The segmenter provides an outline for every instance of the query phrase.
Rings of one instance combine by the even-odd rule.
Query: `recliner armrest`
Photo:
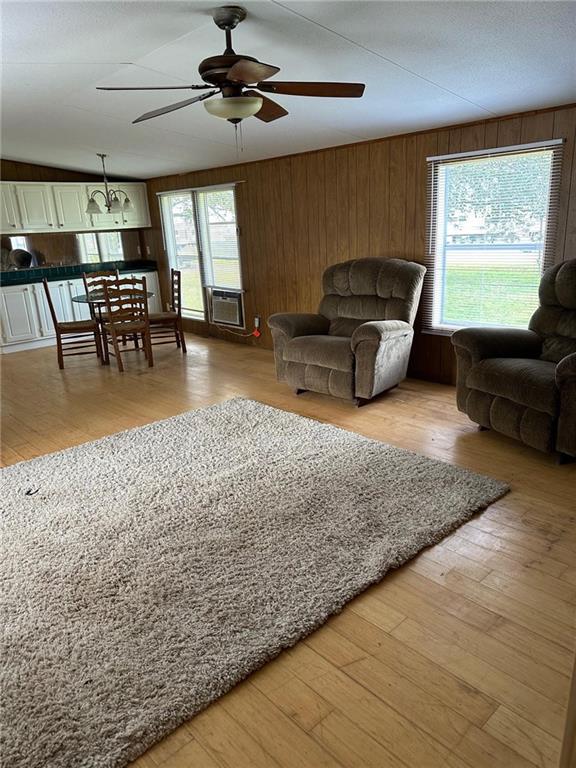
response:
[[[294,313],[279,313],[271,315],[268,319],[268,325],[271,329],[275,329],[280,331],[290,338],[301,336],[321,334],[328,333],[330,323],[329,319],[320,314]]]
[[[559,387],[570,380],[576,382],[576,352],[563,357],[557,365],[555,373],[556,383]]]
[[[453,346],[465,349],[470,355],[474,363],[484,359],[509,357],[534,359],[540,356],[542,349],[542,338],[530,330],[507,328],[464,328],[455,332],[451,338]]]
[[[409,323],[398,320],[387,320],[383,321],[372,321],[364,323],[357,328],[352,335],[351,339],[351,343],[353,351],[362,341],[371,341],[382,342],[394,338],[413,334],[413,328]]]

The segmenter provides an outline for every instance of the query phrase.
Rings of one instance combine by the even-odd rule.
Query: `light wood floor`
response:
[[[312,393],[297,397],[274,379],[272,355],[267,351],[191,336],[186,359],[170,348],[155,348],[156,367],[148,371],[143,361],[129,355],[124,376],[87,358],[74,358],[60,373],[53,348],[7,355],[3,359],[3,461],[9,464],[241,394],[509,481],[514,489],[508,496],[360,596],[316,633],[282,655],[137,760],[137,768],[345,768],[557,768],[573,651],[576,596],[576,466],[556,466],[553,460],[490,432],[480,432],[455,408],[453,388],[410,380],[378,402],[362,408]]]

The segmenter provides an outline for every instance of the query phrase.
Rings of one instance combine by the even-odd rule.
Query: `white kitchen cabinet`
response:
[[[0,184],[0,229],[2,233],[10,234],[20,230],[20,221],[17,212],[17,208],[14,193],[13,186],[8,184]]]
[[[122,212],[122,218],[125,226],[134,227],[150,227],[150,220],[146,188],[144,184],[124,184],[120,187],[126,192],[129,197],[133,207],[131,211]],[[123,203],[125,198],[121,195]]]
[[[54,201],[56,216],[56,226],[59,230],[68,231],[84,230],[90,228],[91,224],[90,216],[85,213],[86,208],[88,201],[88,196],[85,185],[79,184],[64,183],[51,185]]]
[[[137,183],[111,182],[108,189],[120,189],[128,195],[133,207],[132,211],[112,213],[91,214],[93,229],[114,229],[150,227],[150,219],[146,187],[145,183]],[[88,195],[97,190],[105,192],[104,184],[96,184],[87,186]],[[97,194],[95,199],[103,211],[105,211],[104,200],[102,195]],[[126,199],[124,195],[118,195],[122,206]]]
[[[41,231],[47,232],[55,230],[52,191],[50,185],[40,184],[22,183],[24,184],[13,184],[19,209],[21,229],[26,232]]]
[[[39,320],[36,305],[30,285],[6,286],[0,291],[0,329],[2,344],[11,344],[33,340],[39,337]]]
[[[160,292],[160,288],[158,274],[157,272],[134,272],[132,276],[140,279],[145,276],[146,280],[147,291],[152,292],[153,296],[149,297],[148,304],[148,311],[151,313],[157,313],[162,311],[162,300]]]

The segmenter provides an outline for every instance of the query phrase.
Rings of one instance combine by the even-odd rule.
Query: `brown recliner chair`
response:
[[[272,331],[278,381],[286,381],[297,393],[307,390],[353,400],[360,404],[395,386],[405,377],[413,336],[413,324],[421,292],[425,269],[422,265],[402,259],[369,258],[337,264],[328,268],[323,275],[323,295],[318,314],[274,314],[267,321]]]
[[[497,328],[465,328],[453,333],[452,340],[457,358],[457,407],[483,428],[491,428],[544,452],[559,451],[561,459],[576,457],[576,258],[549,268],[543,275],[539,290],[540,305],[531,318],[528,330]]]

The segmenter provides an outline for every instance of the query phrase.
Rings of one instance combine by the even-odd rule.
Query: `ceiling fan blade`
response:
[[[213,90],[208,93],[185,100],[145,113],[132,122],[135,124],[173,111],[175,111],[192,104],[206,99],[214,95],[219,91]]]
[[[265,80],[281,70],[277,67],[252,60],[242,59],[232,66],[227,74],[227,80],[234,82],[238,82],[247,84],[254,83]]]
[[[207,85],[174,85],[172,86],[125,87],[97,87],[96,90],[111,91],[131,91],[154,90],[175,90],[179,89],[192,90],[208,89],[213,86]]]
[[[288,111],[278,103],[264,96],[256,91],[250,90],[245,90],[242,95],[245,96],[261,98],[264,101],[260,111],[253,116],[265,122],[270,122],[287,115]]]
[[[315,82],[287,82],[274,81],[270,82],[258,82],[257,87],[260,91],[289,95],[324,97],[349,98],[357,98],[362,96],[365,88],[365,84],[357,83]]]

